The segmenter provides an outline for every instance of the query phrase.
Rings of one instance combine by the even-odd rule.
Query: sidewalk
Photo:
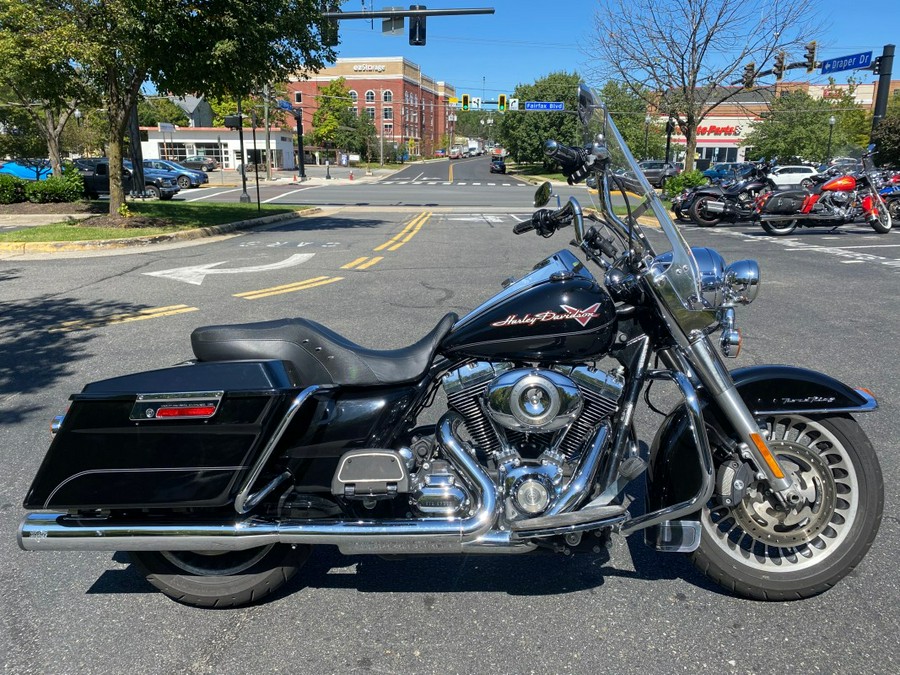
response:
[[[380,168],[376,165],[367,170],[365,165],[351,167],[331,166],[326,170],[325,166],[313,165],[305,167],[306,178],[301,181],[298,177],[298,171],[273,171],[271,180],[267,179],[264,172],[259,172],[259,182],[261,186],[286,185],[286,184],[308,186],[333,185],[341,185],[355,183],[371,183],[396,173],[395,169]],[[240,175],[236,171],[230,170],[222,172],[217,171],[209,172],[209,183],[203,186],[207,189],[221,187],[240,187],[242,183]],[[248,188],[255,186],[256,178],[255,172],[247,172],[246,179]]]

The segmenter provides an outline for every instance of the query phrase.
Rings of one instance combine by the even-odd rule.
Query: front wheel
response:
[[[791,220],[786,222],[778,224],[773,221],[760,221],[760,224],[767,233],[773,236],[787,236],[794,232],[797,226],[797,220]]]
[[[702,227],[714,227],[720,222],[721,218],[712,218],[708,216],[706,209],[706,203],[711,200],[707,197],[698,197],[691,206],[689,212],[692,220]]]
[[[892,228],[892,214],[890,210],[879,195],[872,197],[876,200],[877,208],[876,216],[870,220],[870,225],[877,233],[886,234],[890,232]]]
[[[900,199],[891,199],[887,204],[889,212],[893,220],[900,218]]]
[[[691,560],[701,572],[724,587],[744,597],[762,600],[794,600],[817,595],[832,587],[861,561],[875,538],[881,521],[884,499],[882,474],[874,449],[859,425],[849,416],[822,417],[788,414],[772,416],[765,420],[769,435],[769,446],[785,469],[796,479],[802,498],[799,504],[786,508],[775,500],[763,483],[751,484],[743,500],[735,506],[724,506],[714,497],[701,513],[701,543]]]
[[[176,601],[193,606],[216,608],[235,607],[255,602],[272,593],[293,577],[309,556],[311,547],[307,545],[295,546],[277,544],[241,551],[131,551],[130,556],[136,567],[149,583]]]

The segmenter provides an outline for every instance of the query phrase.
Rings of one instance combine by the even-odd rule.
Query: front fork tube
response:
[[[704,336],[690,344],[687,350],[691,367],[728,420],[742,441],[755,465],[775,492],[785,494],[789,499],[793,484],[791,478],[783,469],[775,456],[768,447],[758,424],[738,392],[731,377],[708,338]]]

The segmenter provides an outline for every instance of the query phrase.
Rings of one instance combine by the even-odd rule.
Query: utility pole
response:
[[[272,173],[270,153],[270,134],[269,111],[269,87],[267,83],[263,88],[264,106],[265,143],[266,171],[266,177],[269,182],[272,178]]]

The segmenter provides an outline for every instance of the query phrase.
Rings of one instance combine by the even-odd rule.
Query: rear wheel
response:
[[[720,218],[711,217],[706,210],[706,204],[711,198],[701,196],[694,200],[690,208],[690,215],[692,220],[702,227],[714,227],[720,222]]]
[[[808,178],[804,178],[806,179],[801,180],[800,185],[802,188],[807,190],[813,185],[813,181]]]
[[[235,607],[255,602],[272,593],[293,577],[309,556],[311,547],[307,545],[293,547],[282,543],[240,551],[136,551],[129,554],[135,565],[148,582],[174,600],[192,606],[216,608]]]
[[[818,418],[799,415],[776,415],[765,420],[770,436],[769,446],[787,471],[795,477],[802,497],[799,504],[787,508],[778,503],[763,483],[752,484],[741,502],[728,508],[714,498],[701,513],[701,544],[693,556],[695,567],[716,582],[742,596],[763,600],[792,600],[816,595],[828,589],[853,569],[866,554],[879,528],[884,502],[882,474],[874,449],[859,425],[848,416]]]
[[[773,236],[787,236],[794,232],[797,226],[797,220],[792,220],[780,223],[770,221],[761,221],[761,224],[764,230],[769,234]]]

